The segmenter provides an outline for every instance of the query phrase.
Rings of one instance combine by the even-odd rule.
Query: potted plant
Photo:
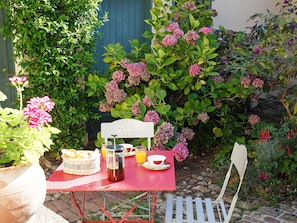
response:
[[[46,179],[43,170],[39,164],[39,159],[50,147],[53,143],[50,135],[59,133],[59,130],[49,125],[52,119],[49,113],[55,105],[48,96],[31,98],[24,109],[23,106],[22,92],[28,84],[27,78],[15,76],[9,79],[16,88],[20,104],[20,109],[15,109],[6,107],[4,108],[0,107],[0,199],[0,211],[1,221],[8,222],[26,222],[31,221],[32,217],[36,211],[40,208],[44,201],[46,193]],[[0,91],[0,101],[6,100],[6,95]]]

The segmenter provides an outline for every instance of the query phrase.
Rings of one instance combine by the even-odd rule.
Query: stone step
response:
[[[68,221],[48,208],[44,206],[42,206],[42,208],[37,212],[32,220],[33,220],[32,223],[69,223],[69,221]]]

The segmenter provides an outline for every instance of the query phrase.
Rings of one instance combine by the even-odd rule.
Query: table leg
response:
[[[80,215],[81,219],[81,223],[105,222],[116,223],[121,223],[128,222],[135,223],[133,222],[142,223],[154,223],[154,219],[156,202],[156,192],[145,192],[140,195],[137,196],[136,199],[140,198],[139,199],[127,212],[121,219],[122,220],[115,220],[107,210],[105,206],[105,201],[104,203],[104,207],[100,205],[100,209],[109,220],[105,221],[106,220],[98,221],[85,221],[84,216],[85,200],[86,192],[83,192],[82,203],[80,206],[75,195],[75,192],[71,192],[71,194],[73,202],[77,209]],[[135,209],[139,206],[142,201],[147,195],[149,206],[149,220],[127,220],[127,219],[131,213],[133,213]]]
[[[71,192],[72,199],[74,204],[77,208],[79,212],[81,219],[81,223],[84,223],[84,213],[85,197],[85,192],[81,192],[83,193],[82,206],[81,208],[80,205],[79,205],[75,196],[75,192]]]

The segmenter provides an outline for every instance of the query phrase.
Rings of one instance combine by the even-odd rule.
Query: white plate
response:
[[[135,155],[135,151],[131,151],[133,152],[124,152],[124,156],[127,157],[134,156]]]
[[[143,165],[144,168],[151,170],[165,170],[169,168],[170,168],[170,164],[169,163],[158,166],[154,166],[150,165],[150,164],[149,162],[145,162]]]

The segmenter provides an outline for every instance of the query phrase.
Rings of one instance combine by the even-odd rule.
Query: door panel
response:
[[[130,51],[130,45],[129,40],[137,39],[141,42],[146,41],[142,36],[145,30],[146,30],[150,27],[143,20],[150,18],[151,0],[104,0],[101,6],[100,15],[105,11],[109,13],[109,21],[106,22],[103,27],[100,28],[100,33],[102,34],[102,38],[97,42],[97,46],[96,53],[97,63],[95,69],[102,73],[104,72],[108,65],[103,63],[103,59],[102,55],[105,51],[103,47],[111,43],[119,43],[124,46],[126,51]]]
[[[0,91],[4,92],[8,98],[6,101],[0,103],[2,107],[11,106],[15,101],[16,94],[14,88],[8,85],[8,74],[10,74],[14,73],[14,62],[12,54],[12,45],[10,39],[4,39],[0,32]],[[0,27],[4,21],[4,10],[0,8]]]

